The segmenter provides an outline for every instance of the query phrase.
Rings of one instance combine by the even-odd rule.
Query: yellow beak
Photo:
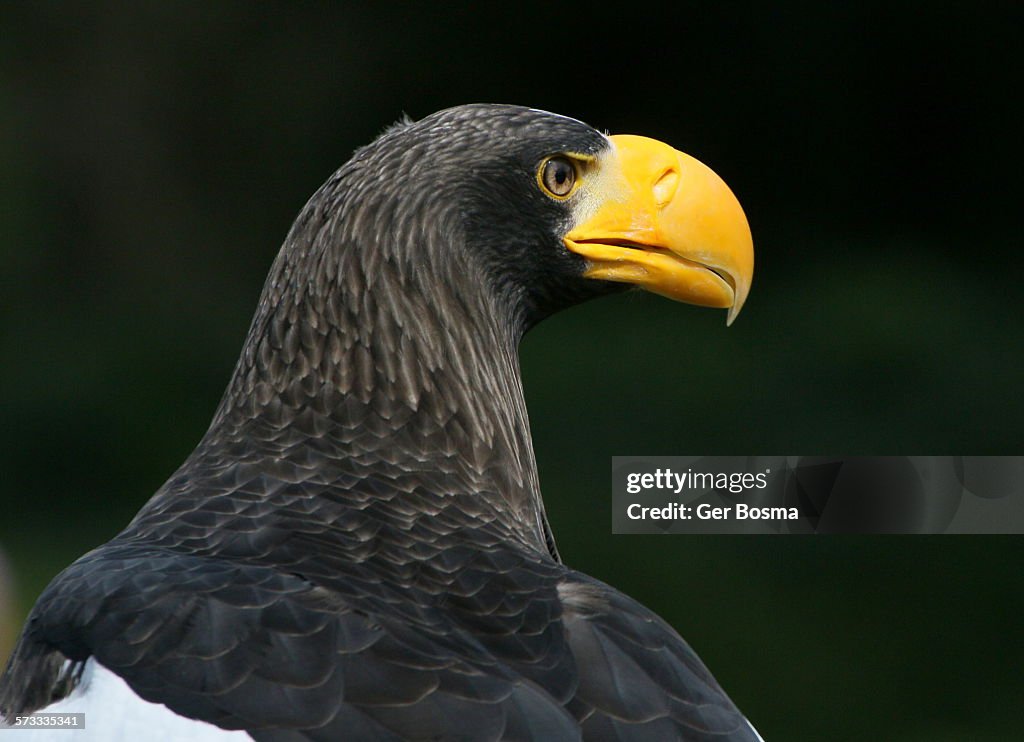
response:
[[[658,141],[631,135],[612,136],[613,152],[602,163],[593,196],[601,201],[595,210],[563,238],[567,248],[588,259],[584,275],[589,278],[630,283],[675,300],[708,307],[729,308],[727,323],[731,325],[747,297],[753,277],[753,245],[750,229],[739,202],[724,181],[701,162]]]

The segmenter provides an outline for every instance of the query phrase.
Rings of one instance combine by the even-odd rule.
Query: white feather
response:
[[[92,659],[88,659],[80,683],[70,695],[39,711],[60,714],[85,713],[85,728],[80,730],[37,728],[18,729],[18,734],[11,737],[10,742],[137,742],[142,740],[156,742],[251,742],[252,738],[246,732],[223,730],[211,724],[179,716],[163,705],[151,703],[139,698],[121,678]]]

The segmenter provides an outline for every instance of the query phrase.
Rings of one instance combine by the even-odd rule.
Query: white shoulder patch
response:
[[[138,697],[121,678],[90,658],[85,666],[80,683],[69,696],[46,707],[38,712],[62,714],[83,713],[85,726],[82,730],[34,728],[21,730],[10,742],[137,742],[141,740],[156,742],[252,742],[247,732],[223,730],[211,724],[179,716],[161,704],[150,703]]]

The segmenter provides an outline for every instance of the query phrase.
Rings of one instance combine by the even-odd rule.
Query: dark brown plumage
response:
[[[334,174],[301,211],[271,271],[236,370],[209,430],[191,456],[115,539],[82,557],[55,579],[37,602],[0,684],[0,706],[7,714],[38,708],[67,692],[78,666],[91,657],[124,678],[140,697],[227,729],[246,729],[257,740],[340,739],[624,739],[749,740],[757,737],[693,652],[663,620],[611,587],[560,564],[545,518],[518,369],[517,345],[525,330],[555,310],[621,286],[583,278],[583,261],[560,242],[571,220],[566,205],[542,195],[533,179],[538,159],[553,152],[596,154],[608,146],[606,137],[579,122],[528,109],[469,105],[393,127]]]

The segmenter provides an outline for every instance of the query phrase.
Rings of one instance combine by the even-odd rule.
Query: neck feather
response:
[[[236,371],[210,429],[193,457],[193,469],[202,470],[212,461],[230,462],[264,478],[275,478],[337,498],[344,487],[373,491],[373,482],[412,491],[421,486],[458,503],[461,509],[499,528],[504,535],[541,550],[550,549],[519,370],[517,348],[523,324],[513,313],[514,302],[499,294],[467,261],[441,255],[458,256],[450,235],[421,235],[423,253],[435,252],[429,259],[382,239],[371,245],[359,244],[306,209],[273,267]]]

